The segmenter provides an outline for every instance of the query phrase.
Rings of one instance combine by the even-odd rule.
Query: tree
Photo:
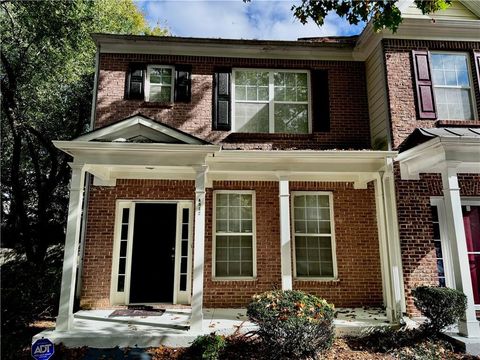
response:
[[[106,32],[130,34],[148,34],[163,35],[167,32],[159,27],[150,28],[143,15],[130,0],[70,0],[17,1],[1,0],[0,24],[2,31],[1,58],[1,157],[2,242],[19,248],[24,251],[29,261],[41,264],[49,245],[63,241],[68,201],[69,159],[53,146],[52,140],[59,139],[67,140],[77,136],[85,130],[90,118],[94,68],[95,48],[90,32]]]
[[[323,26],[326,15],[331,12],[334,12],[341,17],[344,17],[351,24],[355,25],[362,21],[367,22],[371,20],[375,31],[386,28],[396,32],[402,20],[401,11],[397,8],[398,0],[386,0],[380,1],[362,0],[302,0],[301,5],[293,5],[292,9],[296,18],[304,25],[309,20],[313,20],[317,25]],[[414,3],[424,14],[432,13],[439,10],[445,9],[451,4],[451,0],[415,0]]]

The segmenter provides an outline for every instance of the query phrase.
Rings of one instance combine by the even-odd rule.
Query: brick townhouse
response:
[[[403,23],[396,34],[386,31],[375,33],[369,24],[359,36],[300,39],[296,41],[237,40],[93,34],[97,47],[97,70],[91,131],[71,141],[57,141],[54,145],[72,156],[72,175],[58,331],[72,331],[75,297],[83,309],[100,309],[139,304],[182,304],[191,306],[191,329],[201,330],[204,308],[245,308],[254,294],[273,289],[300,289],[327,299],[338,307],[384,306],[391,323],[416,314],[410,290],[421,284],[457,287],[468,296],[468,311],[458,325],[460,334],[480,339],[480,330],[475,311],[480,309],[480,110],[479,65],[480,4],[456,0],[451,8],[435,15],[423,15],[408,1],[402,1]]]

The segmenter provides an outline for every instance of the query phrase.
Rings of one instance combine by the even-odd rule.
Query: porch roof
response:
[[[459,128],[442,128],[426,129],[420,128],[415,130],[404,142],[400,147],[401,151],[395,160],[400,162],[401,175],[402,179],[409,180],[419,180],[419,173],[440,173],[447,168],[454,168],[457,173],[480,173],[480,128]]]
[[[76,140],[72,141],[54,141],[55,146],[73,157],[75,164],[85,165],[85,170],[103,180],[112,180],[122,178],[165,179],[194,180],[196,167],[208,165],[208,180],[239,180],[276,181],[281,178],[296,181],[353,181],[362,187],[377,176],[398,153],[390,151],[375,151],[361,150],[357,151],[335,150],[316,151],[312,150],[279,151],[223,150],[220,145],[136,143],[97,142]]]

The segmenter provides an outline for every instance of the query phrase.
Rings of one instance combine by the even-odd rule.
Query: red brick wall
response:
[[[214,182],[213,189],[208,189],[206,197],[205,282],[204,303],[206,307],[244,307],[255,293],[281,287],[278,182]],[[339,280],[327,282],[309,281],[294,281],[294,288],[305,290],[325,298],[337,306],[382,305],[382,289],[374,194],[373,188],[362,190],[354,190],[351,183],[321,183],[293,182],[290,190],[333,191],[335,229]],[[87,228],[81,305],[85,307],[109,307],[110,285],[115,213],[115,203],[117,199],[194,199],[194,183],[190,181],[118,180],[116,187],[92,187]],[[212,281],[212,192],[219,189],[234,190],[256,190],[257,260],[257,279],[250,281]]]
[[[440,175],[435,174],[423,175],[420,181],[402,181],[397,168],[396,173],[396,184],[398,216],[407,306],[407,311],[410,315],[418,313],[413,304],[411,289],[419,285],[438,285],[436,258],[434,246],[430,201],[431,196],[443,196]],[[418,127],[428,128],[454,125],[469,126],[480,126],[480,121],[447,121],[421,120],[417,119],[411,50],[438,50],[468,52],[470,56],[470,60],[473,82],[472,87],[476,100],[477,112],[480,116],[480,96],[478,88],[478,79],[475,71],[473,57],[473,49],[480,49],[480,42],[413,41],[407,40],[384,40],[388,95],[390,110],[393,145],[395,149]],[[473,175],[459,175],[462,196],[480,196],[480,177]]]
[[[102,54],[100,58],[100,70],[96,116],[96,127],[100,127],[139,113],[214,143],[224,142],[224,148],[275,149],[288,149],[292,148],[313,149],[331,148],[354,149],[370,148],[369,124],[364,63],[360,62],[282,60],[264,59],[246,59],[178,56],[116,54]],[[216,66],[306,69],[328,69],[329,73],[331,132],[304,134],[295,135],[291,134],[234,134],[223,131],[212,131],[212,75]],[[129,63],[136,61],[161,64],[192,64],[192,101],[188,103],[175,103],[170,106],[159,106],[141,101],[124,99],[125,78]],[[348,106],[344,105],[348,100]]]

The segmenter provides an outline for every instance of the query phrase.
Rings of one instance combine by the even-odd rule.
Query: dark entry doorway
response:
[[[161,303],[173,303],[176,227],[177,204],[147,203],[136,203],[135,208],[135,213],[130,283],[130,296],[129,303],[134,304]]]

